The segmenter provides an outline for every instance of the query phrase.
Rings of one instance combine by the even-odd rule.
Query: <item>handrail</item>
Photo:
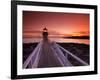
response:
[[[57,54],[61,60],[63,62],[64,66],[72,66],[72,65],[67,58],[63,53],[56,43],[57,42],[53,42],[53,46],[52,46],[55,50]]]
[[[32,58],[36,53],[40,47],[40,45],[43,43],[41,42],[39,43],[38,43],[37,47],[36,47],[26,60],[23,65],[23,68],[26,68],[29,63],[30,62]]]
[[[87,63],[81,59],[70,52],[62,47],[58,44],[57,44],[61,49],[71,56],[78,61],[84,65],[88,65],[88,63]]]
[[[41,47],[43,46],[40,46],[37,52],[37,53],[34,63],[32,64],[32,68],[34,68],[38,67],[38,65],[41,53]]]

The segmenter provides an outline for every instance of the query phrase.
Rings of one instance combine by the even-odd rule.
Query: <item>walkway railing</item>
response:
[[[52,42],[52,47],[55,51],[57,55],[60,59],[63,64],[63,66],[72,66],[72,65],[68,59],[67,58],[67,53],[66,56],[64,55],[62,49],[61,51],[60,47],[57,47],[59,46],[55,43],[57,42]]]
[[[37,67],[40,55],[41,50],[40,52],[42,45],[42,41],[41,41],[34,50],[29,56],[26,60],[23,65],[23,68],[30,67],[30,68],[35,67]]]
[[[88,65],[88,63],[87,63],[78,57],[76,56],[72,53],[62,47],[58,44],[56,44],[57,46],[65,52],[67,53],[65,54],[68,54],[78,61],[79,62],[84,65]]]

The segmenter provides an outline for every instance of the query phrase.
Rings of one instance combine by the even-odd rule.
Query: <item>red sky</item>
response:
[[[47,28],[50,35],[61,36],[89,36],[89,14],[75,13],[63,13],[47,12],[41,12],[27,11],[23,11],[23,29],[24,37],[34,37],[41,36],[41,32],[45,26]]]

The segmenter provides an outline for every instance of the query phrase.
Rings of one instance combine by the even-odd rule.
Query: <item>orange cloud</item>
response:
[[[81,31],[77,32],[73,32],[72,35],[73,36],[89,36],[89,31]]]

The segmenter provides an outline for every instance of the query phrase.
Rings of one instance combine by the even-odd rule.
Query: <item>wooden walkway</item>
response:
[[[70,62],[67,57],[70,56],[77,60],[79,62],[84,65],[89,65],[87,63],[78,57],[74,55],[72,55],[74,54],[70,52],[59,45],[55,42],[45,41],[41,41],[29,56],[26,60],[23,65],[23,68],[40,68],[55,67],[60,67],[69,66],[73,66]]]
[[[39,68],[44,67],[58,67],[56,66],[60,67],[63,66],[59,60],[55,53],[53,53],[53,50],[51,48],[51,44],[48,42],[44,42],[46,43],[43,43],[41,52],[40,59],[38,65]]]

